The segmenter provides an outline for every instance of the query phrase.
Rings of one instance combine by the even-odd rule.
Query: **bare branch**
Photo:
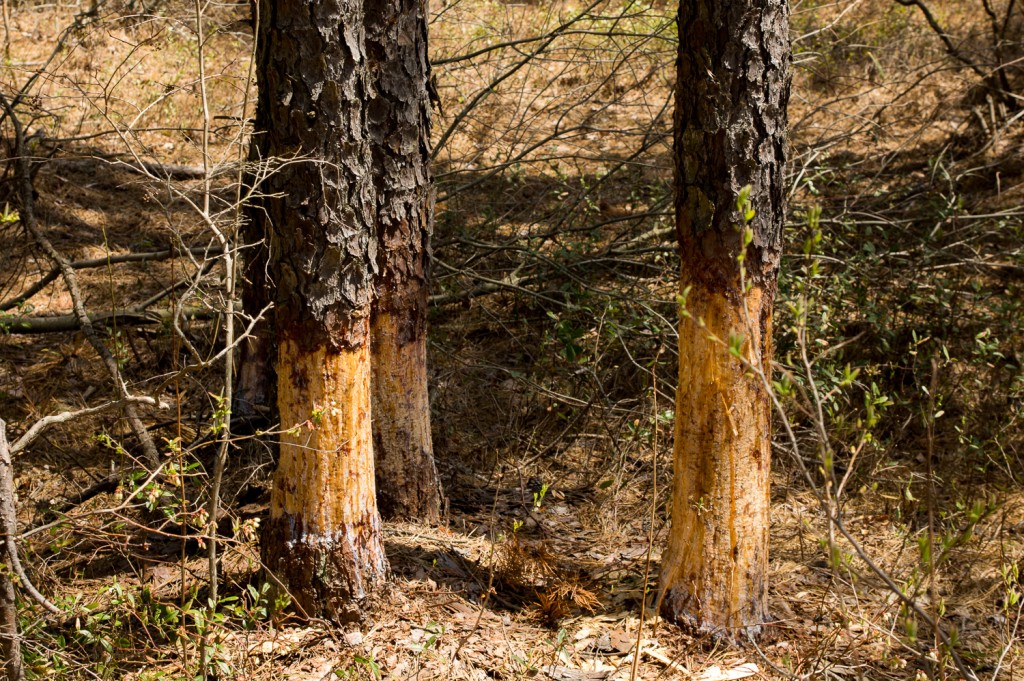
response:
[[[99,258],[72,261],[69,266],[76,270],[94,268],[117,264],[128,263],[155,262],[177,257],[183,253],[180,249],[169,249],[160,251],[111,255]],[[46,275],[16,297],[0,303],[0,311],[6,311],[22,305],[59,277],[61,271],[58,266],[54,266]],[[209,247],[194,247],[186,250],[191,254],[198,255],[209,254]]]
[[[48,317],[32,317],[0,316],[0,327],[5,333],[24,335],[71,332],[83,330],[82,320],[74,314]],[[172,308],[149,311],[135,310],[119,311],[106,311],[92,314],[90,318],[92,327],[111,325],[130,325],[134,326],[168,324],[175,318],[175,312]],[[187,308],[182,315],[186,320],[206,320],[215,318],[218,312],[205,308]]]
[[[21,202],[20,220],[39,246],[60,270],[71,297],[74,312],[83,333],[101,358],[121,398],[129,398],[129,393],[117,363],[111,352],[99,338],[87,312],[75,272],[70,263],[53,245],[36,224],[34,214],[34,193],[28,159],[26,155],[24,129],[13,106],[4,94],[0,93],[0,104],[10,119],[15,132],[16,175]],[[130,426],[142,445],[146,457],[153,468],[159,466],[159,454],[152,438],[139,417],[135,403],[128,401],[125,406],[126,413]]]
[[[26,574],[19,557],[15,540],[18,534],[13,467],[11,456],[12,450],[8,447],[6,435],[6,422],[0,418],[0,522],[7,555],[12,572],[17,575],[25,591],[51,615],[59,615],[63,612],[36,589]]]

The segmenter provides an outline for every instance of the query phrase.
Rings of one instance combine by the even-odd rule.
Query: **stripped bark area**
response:
[[[378,497],[381,512],[388,517],[415,518],[434,523],[440,519],[440,487],[433,457],[430,426],[430,408],[427,383],[425,331],[420,310],[411,318],[389,305],[390,300],[378,301],[373,318],[373,427]]]
[[[768,552],[770,449],[770,401],[761,379],[751,374],[729,348],[730,339],[740,339],[740,353],[749,364],[770,374],[772,313],[781,248],[785,209],[786,110],[790,83],[787,3],[783,0],[683,0],[679,10],[680,39],[675,121],[676,212],[681,258],[680,293],[687,299],[679,327],[680,361],[675,424],[675,469],[671,530],[661,578],[663,616],[731,640],[758,631],[766,619]],[[745,250],[745,277],[741,275],[743,217],[737,212],[737,197],[749,185],[753,240]]]
[[[697,288],[690,290],[687,308],[694,317],[683,321],[680,327],[680,363],[675,430],[675,460],[671,534],[662,576],[665,593],[662,603],[662,613],[675,621],[732,638],[744,628],[759,625],[765,620],[769,509],[770,424],[768,398],[759,379],[746,375],[745,368],[722,341],[748,327],[741,305],[748,305],[751,319],[759,320],[765,302],[763,290],[755,289],[744,300]],[[767,368],[771,349],[754,322],[755,334],[748,335],[743,349],[749,361]]]
[[[256,138],[260,157],[286,159],[264,185],[267,195],[259,215],[269,239],[270,259],[268,270],[274,295],[277,350],[277,405],[283,428],[299,427],[282,437],[280,458],[263,545],[265,563],[290,592],[306,615],[343,620],[354,618],[359,603],[386,577],[387,569],[375,499],[370,407],[370,309],[377,258],[374,230],[376,208],[368,118],[376,65],[367,58],[362,0],[260,0],[257,55],[259,75]]]
[[[271,515],[264,538],[264,562],[287,585],[302,611],[342,621],[359,617],[354,605],[371,594],[388,572],[381,538],[379,518],[376,511],[370,419],[370,361],[368,344],[342,350],[309,347],[295,339],[285,338],[280,344],[278,405],[283,423],[296,426],[281,436],[281,453],[271,505]]]
[[[374,435],[379,505],[383,514],[390,517],[415,518],[435,522],[440,518],[440,489],[431,440],[426,353],[426,313],[428,289],[429,240],[433,225],[434,198],[430,173],[430,106],[426,8],[423,0],[367,0],[365,7],[367,57],[376,66],[373,96],[367,104],[377,211],[376,231],[379,269],[372,320]]]

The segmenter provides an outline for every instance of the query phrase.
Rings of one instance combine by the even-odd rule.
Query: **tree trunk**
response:
[[[676,211],[681,257],[680,295],[687,301],[680,321],[679,378],[676,402],[672,526],[661,575],[662,613],[667,618],[732,640],[758,631],[766,618],[768,551],[770,447],[770,401],[760,377],[753,376],[730,350],[730,344],[751,365],[770,375],[771,325],[785,214],[784,167],[786,152],[786,109],[789,93],[788,9],[785,0],[682,0],[679,11],[679,47],[675,121]],[[749,224],[751,243],[744,247],[745,220],[736,207],[742,189],[749,186],[753,216]]]
[[[262,314],[264,318],[255,325],[250,336],[241,342],[238,354],[236,383],[233,393],[232,416],[249,422],[250,428],[276,423],[276,376],[274,372],[275,349],[271,285],[267,277],[270,236],[259,201],[245,206],[246,213],[239,230],[239,252],[242,258],[241,277],[242,282],[241,299],[243,313],[251,319]],[[248,159],[250,166],[244,180],[249,189],[259,192],[262,188],[260,179],[264,174],[257,164],[269,161],[263,154],[267,145],[254,136],[250,145]],[[249,0],[252,25],[256,28],[256,19],[263,19],[255,0]]]
[[[266,310],[271,300],[266,274],[268,259],[267,241],[270,237],[263,233],[264,221],[250,209],[248,218],[240,228],[241,248],[243,263],[241,270],[243,282],[241,300],[244,314],[254,317],[263,313],[264,319],[256,324],[250,336],[241,341],[238,356],[238,370],[231,408],[233,418],[242,418],[254,425],[263,425],[275,422],[276,406],[274,360],[272,309]],[[251,163],[259,159],[250,158]]]
[[[427,20],[423,0],[366,0],[367,58],[379,66],[375,82],[376,92],[369,105],[375,189],[377,198],[378,277],[371,324],[373,355],[372,389],[378,498],[382,513],[389,517],[417,518],[436,523],[440,517],[440,488],[432,450],[427,372],[426,322],[429,240],[432,229],[434,199],[430,174],[430,132],[429,65],[427,51]]]
[[[5,565],[0,565],[0,656],[7,681],[21,681],[24,677],[18,625],[16,596],[13,578],[14,571],[9,559],[5,559]],[[4,549],[0,555],[5,557],[9,555],[8,541],[14,541],[14,537],[18,535],[17,524],[13,465],[6,435],[6,423],[0,418],[0,525],[0,533],[4,541]]]
[[[260,0],[258,43],[258,96],[256,134],[261,158],[287,159],[267,181],[262,216],[270,242],[269,274],[274,285],[277,352],[277,405],[283,429],[280,457],[263,544],[264,563],[287,588],[304,614],[342,621],[358,617],[357,606],[386,576],[387,568],[375,498],[370,406],[370,312],[377,243],[373,235],[375,208],[369,123],[376,65],[365,50],[363,3],[359,0]]]

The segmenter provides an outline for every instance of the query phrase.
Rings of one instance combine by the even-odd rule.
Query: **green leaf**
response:
[[[738,359],[742,359],[742,347],[745,339],[743,335],[739,334],[730,334],[729,341],[729,353]]]

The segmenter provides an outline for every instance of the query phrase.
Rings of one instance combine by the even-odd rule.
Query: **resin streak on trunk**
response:
[[[732,638],[744,627],[756,627],[764,621],[768,548],[770,445],[769,401],[760,380],[748,374],[726,345],[731,335],[744,335],[743,354],[750,363],[768,370],[770,348],[762,329],[770,334],[770,304],[756,287],[744,297],[692,287],[688,290],[687,309],[693,317],[680,321],[680,360],[677,405],[675,428],[675,481],[672,511],[672,533],[681,539],[670,542],[664,561],[662,579],[669,587],[663,596],[662,611],[669,619]]]
[[[680,0],[678,21],[679,35],[674,130],[676,216],[681,262],[681,294],[687,301],[679,326],[679,379],[676,401],[672,525],[661,576],[662,614],[672,620],[733,640],[758,630],[766,619],[770,429],[770,401],[761,379],[746,370],[752,365],[770,376],[772,307],[775,297],[785,215],[786,110],[789,94],[788,3],[784,0]],[[750,218],[737,211],[737,199],[748,186]],[[740,338],[746,365],[729,352],[730,340]],[[745,228],[751,229],[749,245],[742,238]]]
[[[287,338],[280,343],[278,367],[278,408],[286,433],[282,435],[267,533],[271,537],[264,558],[268,568],[287,584],[313,585],[292,592],[304,612],[326,615],[337,620],[352,619],[351,604],[365,598],[386,575],[387,569],[374,498],[373,461],[369,410],[370,370],[369,345],[340,350],[314,348]]]

